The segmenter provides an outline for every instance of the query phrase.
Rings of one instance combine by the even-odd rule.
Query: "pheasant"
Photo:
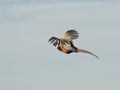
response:
[[[80,52],[89,54],[95,56],[96,58],[100,58],[93,53],[89,51],[82,49],[80,49],[75,46],[74,47],[73,40],[78,38],[79,37],[79,33],[75,30],[69,30],[66,32],[65,33],[61,38],[53,37],[51,37],[48,41],[56,47],[57,47],[57,49],[67,54],[73,53],[73,52],[77,53]]]

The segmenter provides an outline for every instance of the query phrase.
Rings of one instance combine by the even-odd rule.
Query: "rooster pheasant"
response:
[[[89,51],[82,49],[80,49],[74,46],[73,41],[73,40],[78,38],[79,37],[79,33],[75,30],[69,30],[66,32],[65,33],[61,38],[53,37],[52,36],[49,40],[49,42],[55,46],[56,48],[57,46],[57,49],[67,54],[69,54],[73,52],[77,53],[80,52],[89,54],[95,56],[97,58],[99,57],[97,56],[93,53]]]

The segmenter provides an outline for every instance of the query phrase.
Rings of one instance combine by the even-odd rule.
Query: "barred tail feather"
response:
[[[80,49],[78,49],[77,52],[80,52],[89,54],[95,56],[96,58],[100,58],[98,56],[91,52],[86,50]]]

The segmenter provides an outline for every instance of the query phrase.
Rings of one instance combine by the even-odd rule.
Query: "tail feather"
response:
[[[100,58],[98,56],[91,52],[86,50],[80,49],[78,49],[77,52],[80,52],[89,54],[95,56],[96,58]]]

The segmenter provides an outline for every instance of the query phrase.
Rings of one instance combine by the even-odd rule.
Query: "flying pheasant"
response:
[[[57,49],[67,54],[69,54],[73,52],[77,53],[80,52],[89,54],[95,56],[96,58],[100,58],[93,53],[89,51],[82,49],[80,49],[74,46],[73,41],[73,40],[78,38],[79,37],[79,33],[75,30],[69,30],[66,32],[65,33],[61,38],[53,37],[52,36],[49,40],[49,42],[55,46],[56,48],[57,46]]]

